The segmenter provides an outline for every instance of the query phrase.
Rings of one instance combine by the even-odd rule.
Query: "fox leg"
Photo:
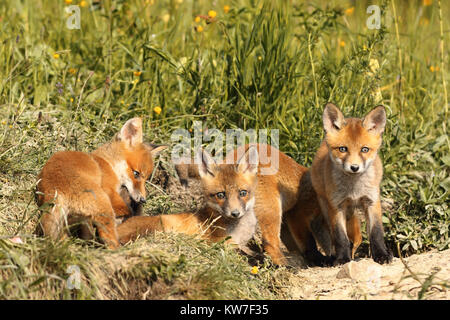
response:
[[[89,207],[83,208],[83,212],[89,212],[91,221],[96,228],[98,232],[100,238],[109,248],[113,249],[118,247],[119,243],[117,234],[115,218],[115,214],[109,198],[107,194],[101,190],[96,190],[96,202],[90,202]]]
[[[107,212],[96,215],[92,217],[92,222],[96,226],[100,239],[111,249],[116,249],[119,245],[115,222],[114,214],[111,209],[111,212]]]
[[[352,244],[352,250],[351,255],[352,259],[354,259],[355,253],[362,241],[362,239],[360,227],[360,222],[359,218],[355,215],[354,215],[349,219],[348,219],[346,223],[347,233],[348,237]]]
[[[384,237],[384,233],[381,218],[382,218],[381,205],[380,201],[378,199],[374,204],[367,206],[365,209],[366,220],[368,221],[368,234],[369,238],[371,255],[375,262],[382,264],[385,263],[390,263],[392,260],[392,254],[387,248],[385,244]]]
[[[325,199],[319,196],[319,202],[323,213],[325,213],[330,230],[331,237],[335,248],[336,256],[335,264],[343,264],[351,260],[351,245],[347,235],[346,224],[346,211],[341,208],[336,208],[332,205]]]
[[[316,265],[322,266],[326,266],[331,264],[331,257],[327,257],[322,255],[317,248],[316,241],[310,228],[311,217],[306,216],[306,214],[298,211],[300,210],[294,208],[294,213],[292,214],[288,211],[286,219],[290,233],[296,244],[301,254],[306,257],[306,259]]]
[[[259,196],[265,197],[264,203],[272,204],[269,206],[264,206],[256,204],[255,209],[255,213],[262,233],[263,245],[265,251],[271,258],[274,263],[278,265],[286,265],[286,260],[280,248],[281,242],[280,238],[282,215],[281,201],[279,197],[274,198],[272,194],[272,196],[265,194]]]

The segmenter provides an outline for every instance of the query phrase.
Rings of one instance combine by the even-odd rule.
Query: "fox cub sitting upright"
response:
[[[66,151],[58,152],[52,156],[44,166],[38,177],[36,200],[42,211],[40,226],[43,234],[54,239],[67,236],[70,226],[79,225],[84,238],[92,237],[93,233],[92,224],[96,227],[99,236],[111,249],[119,246],[116,228],[115,217],[131,215],[132,210],[121,197],[122,189],[126,189],[132,200],[137,203],[144,203],[146,198],[145,182],[153,170],[153,158],[163,147],[154,148],[143,143],[142,122],[141,118],[134,118],[127,121],[111,142],[107,143],[91,153],[87,153],[75,151]],[[46,203],[54,204],[51,208],[41,208]]]
[[[385,107],[377,106],[362,119],[354,118],[345,118],[341,111],[334,105],[330,103],[325,106],[323,117],[323,124],[325,132],[325,138],[316,155],[311,168],[311,178],[313,187],[316,192],[321,211],[327,222],[336,254],[336,263],[344,263],[350,261],[361,242],[360,221],[355,212],[358,209],[363,212],[366,218],[368,235],[372,257],[377,263],[388,263],[393,259],[385,244],[380,200],[380,184],[383,172],[382,163],[377,153],[382,143],[382,134],[385,128],[386,118]]]
[[[257,221],[254,213],[255,191],[257,183],[258,155],[256,148],[249,148],[245,154],[234,164],[216,164],[215,160],[204,150],[200,150],[197,155],[199,165],[198,172],[200,176],[202,188],[206,199],[206,206],[197,213],[183,213],[153,216],[136,216],[130,218],[118,226],[119,241],[123,244],[140,236],[156,231],[170,231],[194,235],[216,242],[231,236],[230,242],[244,248],[255,232]]]

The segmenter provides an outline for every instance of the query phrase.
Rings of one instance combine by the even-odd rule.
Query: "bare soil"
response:
[[[434,251],[413,255],[404,259],[394,258],[392,263],[384,265],[377,264],[370,258],[359,259],[340,266],[326,268],[316,267],[300,269],[292,274],[290,280],[292,287],[286,289],[293,299],[419,299],[450,299],[450,249],[440,252]]]

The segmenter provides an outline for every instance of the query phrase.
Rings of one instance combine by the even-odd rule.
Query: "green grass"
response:
[[[388,111],[388,123],[381,152],[385,171],[382,187],[383,200],[391,204],[383,220],[389,246],[395,250],[397,242],[405,255],[433,249],[449,248],[450,211],[448,205],[450,182],[449,172],[448,103],[450,28],[446,17],[450,16],[448,1],[441,1],[441,20],[437,1],[426,7],[422,1],[300,1],[286,2],[241,0],[219,1],[166,0],[102,1],[98,4],[81,8],[81,30],[66,29],[65,1],[25,0],[7,0],[0,3],[0,236],[5,237],[18,234],[25,237],[34,231],[38,213],[33,194],[37,174],[51,154],[62,149],[92,150],[109,139],[128,118],[139,116],[144,119],[147,141],[170,144],[170,135],[176,128],[192,129],[194,120],[202,121],[205,127],[223,130],[231,128],[253,129],[271,128],[280,130],[280,148],[301,164],[309,166],[323,135],[321,120],[323,105],[332,100],[349,115],[362,116],[376,104],[384,104]],[[141,246],[167,246],[195,258],[187,263],[181,261],[181,253],[143,256],[144,265],[155,265],[155,270],[140,266],[117,272],[110,292],[104,292],[93,280],[116,269],[103,266],[102,261],[111,259],[109,251],[72,241],[57,245],[28,236],[26,245],[19,246],[0,240],[0,296],[23,298],[98,298],[127,297],[127,287],[134,278],[137,298],[145,281],[182,284],[187,271],[207,275],[192,280],[193,289],[173,284],[174,292],[160,294],[201,298],[283,298],[278,288],[284,273],[267,266],[267,275],[253,277],[245,260],[221,244],[211,247],[194,241],[191,248],[175,245],[163,236],[133,245],[136,250]],[[152,198],[147,208],[159,213],[185,209],[191,205],[176,203],[176,197],[149,183]],[[63,290],[66,266],[73,263],[81,265],[89,285],[77,295]],[[382,29],[372,31],[366,27],[367,5],[374,3],[382,7]],[[232,283],[219,292],[213,292],[218,280],[225,284],[236,274],[238,280],[250,285],[248,291],[240,293]],[[215,10],[218,16],[210,23],[193,21],[197,15],[206,16],[209,10]],[[134,249],[122,248],[116,254],[126,260]],[[225,257],[235,263],[234,268],[226,268]],[[223,5],[229,5],[231,11],[224,13]],[[158,105],[162,110],[160,115],[153,110]],[[212,265],[207,271],[202,263]],[[175,236],[171,241],[183,243]],[[22,264],[20,256],[29,260]]]

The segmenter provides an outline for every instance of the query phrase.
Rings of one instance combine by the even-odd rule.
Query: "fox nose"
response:
[[[359,166],[357,165],[352,164],[350,167],[353,172],[357,172],[359,170]]]
[[[144,197],[140,197],[139,202],[141,204],[145,204],[146,203],[146,199]]]
[[[232,218],[233,217],[235,218],[238,217],[240,212],[238,210],[235,210],[231,211]]]

